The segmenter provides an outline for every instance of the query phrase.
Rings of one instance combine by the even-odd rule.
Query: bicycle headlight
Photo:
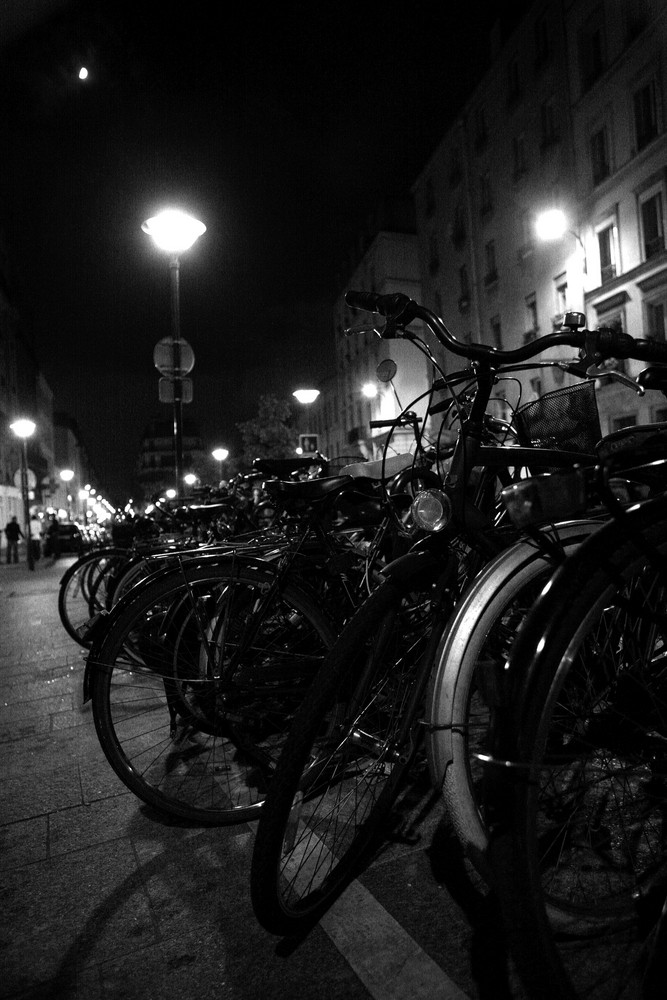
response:
[[[414,524],[423,530],[430,532],[439,532],[448,524],[451,519],[452,510],[450,501],[444,492],[438,489],[427,489],[419,492],[412,503],[410,510]]]

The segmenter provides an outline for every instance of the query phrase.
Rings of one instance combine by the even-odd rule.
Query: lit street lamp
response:
[[[29,570],[35,570],[32,548],[30,544],[30,526],[28,484],[27,439],[34,434],[36,427],[34,422],[25,418],[14,421],[9,427],[15,435],[22,440],[22,447],[20,453],[20,465],[21,485],[24,513],[24,532],[27,551],[27,559]]]
[[[229,454],[229,450],[223,447],[218,447],[212,451],[212,456],[219,464],[219,480],[222,480],[223,462],[228,458]]]
[[[168,355],[159,359],[154,353],[154,361],[160,372],[168,377],[170,391],[160,400],[173,402],[174,424],[175,485],[180,492],[183,475],[182,403],[191,401],[191,382],[186,380],[186,395],[184,398],[184,378],[194,365],[194,355],[188,343],[180,339],[180,254],[188,250],[206,230],[206,226],[198,220],[180,211],[168,210],[144,222],[141,229],[153,239],[159,249],[169,254],[171,305],[171,342],[168,346]],[[162,341],[155,350],[162,346]]]
[[[299,444],[295,452],[300,455],[309,452],[317,452],[319,449],[319,436],[308,431],[299,433]],[[318,389],[308,388],[294,390],[292,394],[295,398],[302,406],[307,407],[311,405],[318,399],[320,392]],[[299,425],[303,427],[303,421],[299,420]]]
[[[550,242],[560,240],[566,232],[575,237],[581,248],[583,256],[583,273],[587,274],[587,260],[585,247],[580,235],[575,231],[569,228],[565,213],[560,209],[549,209],[539,214],[535,221],[535,230],[539,240]]]
[[[60,479],[65,483],[67,499],[67,513],[68,521],[72,521],[71,510],[71,503],[72,499],[69,484],[74,477],[75,474],[73,470],[69,469],[63,469],[60,473]]]

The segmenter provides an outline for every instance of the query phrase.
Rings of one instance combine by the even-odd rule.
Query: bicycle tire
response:
[[[489,752],[493,720],[508,698],[507,662],[516,631],[557,565],[554,557],[549,556],[532,541],[524,539],[503,552],[478,575],[466,591],[441,641],[435,656],[427,708],[427,754],[433,787],[442,789],[449,819],[466,855],[483,878],[489,877],[486,855],[488,832],[483,809],[483,767],[476,755]],[[601,521],[589,520],[558,525],[548,533],[564,557],[601,526]]]
[[[421,606],[390,580],[379,586],[356,612],[325,659],[321,671],[295,717],[260,816],[251,865],[251,901],[258,920],[271,933],[290,936],[304,933],[317,921],[360,870],[368,856],[411,767],[421,739],[420,719],[408,718],[400,746],[396,743],[406,703],[414,696],[413,685],[427,682],[415,667],[414,641],[421,651],[427,638]],[[303,887],[296,879],[306,878]],[[302,828],[297,840],[297,823]]]
[[[183,560],[182,565],[140,584],[113,610],[99,648],[94,649],[90,687],[94,721],[101,746],[115,773],[136,795],[160,811],[200,823],[225,824],[256,818],[284,735],[284,729],[336,634],[327,616],[304,590],[289,579],[272,592],[272,603],[264,607],[251,645],[239,655],[254,608],[276,580],[271,569],[245,566],[240,559],[199,562]]]
[[[516,965],[532,995],[548,998],[658,997],[665,984],[655,974],[664,937],[664,902],[667,889],[667,799],[664,735],[666,727],[667,681],[665,675],[664,570],[650,567],[657,559],[664,564],[667,548],[667,501],[660,500],[636,510],[629,533],[624,525],[611,524],[592,537],[555,575],[517,641],[511,658],[531,664],[517,694],[517,706],[506,726],[496,735],[495,759],[511,762],[494,770],[487,795],[498,825],[490,843],[493,868]],[[577,602],[564,600],[577,586]]]
[[[84,637],[82,628],[96,612],[104,607],[104,603],[98,604],[98,593],[102,577],[114,564],[123,562],[130,557],[126,550],[110,548],[88,553],[81,557],[67,569],[60,580],[58,596],[58,611],[61,622],[69,636],[80,645],[89,648],[90,644]]]

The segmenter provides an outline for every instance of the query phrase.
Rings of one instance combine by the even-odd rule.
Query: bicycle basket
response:
[[[518,408],[513,417],[520,445],[591,454],[595,452],[595,447],[602,437],[594,381],[590,380],[561,388],[545,394],[541,397]]]

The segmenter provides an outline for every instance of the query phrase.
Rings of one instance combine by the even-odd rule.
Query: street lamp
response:
[[[67,511],[68,521],[72,521],[71,512],[71,501],[72,499],[69,484],[74,477],[75,474],[73,470],[69,469],[63,469],[60,473],[60,479],[65,483],[67,499]]]
[[[35,570],[32,548],[30,544],[30,526],[28,484],[27,439],[33,435],[36,429],[35,423],[28,418],[21,418],[11,423],[10,428],[15,435],[22,440],[22,446],[20,454],[21,487],[24,512],[24,532],[27,550],[27,559],[29,570]]]
[[[219,480],[223,480],[222,479],[223,462],[228,458],[229,454],[229,450],[223,447],[218,447],[212,451],[212,456],[219,464]]]
[[[194,356],[189,346],[180,337],[180,254],[188,250],[206,230],[206,226],[198,220],[180,211],[166,210],[142,224],[142,230],[150,236],[159,249],[169,254],[171,305],[171,338],[169,363],[162,369],[155,357],[155,363],[165,375],[169,371],[170,391],[173,403],[174,425],[175,487],[180,491],[183,472],[182,414],[183,394],[183,374],[187,375],[194,365]],[[184,367],[182,355],[185,347],[191,353]],[[190,394],[186,401],[192,400]]]
[[[581,248],[583,256],[583,273],[587,274],[587,260],[585,247],[580,235],[575,231],[569,228],[565,213],[560,209],[549,209],[539,214],[535,221],[535,230],[538,237],[541,241],[555,241],[561,239],[566,232],[575,237]]]

